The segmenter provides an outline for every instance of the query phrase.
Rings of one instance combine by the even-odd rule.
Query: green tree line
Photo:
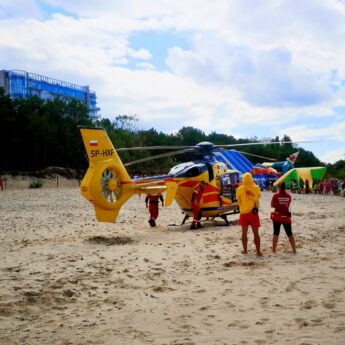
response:
[[[183,127],[175,134],[166,134],[153,128],[146,130],[140,129],[138,118],[134,115],[119,115],[112,121],[108,119],[91,120],[88,114],[88,110],[84,104],[74,99],[68,102],[58,99],[44,101],[36,97],[25,99],[12,99],[4,94],[4,90],[0,87],[0,113],[1,119],[0,134],[3,144],[0,166],[0,172],[17,171],[31,171],[45,168],[51,166],[57,166],[78,169],[86,169],[88,164],[78,126],[99,127],[105,128],[115,148],[139,146],[171,146],[194,145],[203,141],[209,141],[215,144],[235,144],[257,142],[258,138],[237,139],[233,136],[214,132],[206,135],[202,130],[192,127]],[[168,172],[172,166],[184,161],[194,159],[191,153],[181,155],[162,158],[127,167],[131,174],[151,174]],[[268,144],[263,146],[239,147],[240,151],[277,159],[278,161],[284,160],[297,149],[291,144]],[[125,151],[119,152],[123,162],[127,162],[162,153],[165,151],[147,150]],[[313,153],[300,148],[300,153],[295,166],[318,166],[323,165]],[[269,142],[276,141],[292,141],[286,134],[281,138],[277,137],[268,140]],[[263,159],[247,156],[254,164],[263,161]],[[337,175],[339,164],[332,170],[333,166],[328,167]]]

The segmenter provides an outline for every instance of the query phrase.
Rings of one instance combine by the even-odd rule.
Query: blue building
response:
[[[82,86],[59,80],[21,70],[0,70],[0,87],[5,88],[5,94],[14,99],[17,98],[26,98],[32,96],[37,96],[45,100],[50,100],[56,98],[67,100],[74,99],[81,101],[88,107],[90,117],[95,118],[99,117],[98,112],[100,110],[97,106],[96,94],[94,91],[90,91],[89,86]]]

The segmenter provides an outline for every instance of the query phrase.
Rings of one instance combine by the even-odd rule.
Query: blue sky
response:
[[[129,38],[129,44],[132,48],[136,50],[145,49],[149,51],[151,55],[149,64],[150,63],[153,69],[160,71],[168,70],[168,66],[166,62],[170,48],[177,46],[187,50],[190,49],[190,45],[189,38],[187,33],[178,33],[171,30],[166,30],[162,31],[158,30],[149,30],[147,31],[142,31],[134,32]],[[134,69],[137,67],[133,58],[130,68]]]
[[[88,0],[0,0],[0,69],[21,69],[84,85],[89,85],[97,94],[102,116],[111,118],[121,114],[138,114],[141,128],[154,128],[168,133],[175,132],[184,126],[193,126],[207,133],[215,131],[241,137],[254,137],[263,138],[288,135],[294,140],[316,140],[321,142],[300,145],[305,149],[313,151],[323,162],[332,162],[345,158],[345,1],[333,0],[275,0],[255,2],[248,0],[196,0],[174,1],[154,0],[150,1],[124,0],[96,2]]]

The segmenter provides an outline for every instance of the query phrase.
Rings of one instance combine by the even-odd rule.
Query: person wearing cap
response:
[[[262,256],[260,248],[260,237],[259,233],[260,221],[258,212],[259,208],[260,190],[259,186],[257,186],[253,180],[252,175],[248,172],[243,175],[242,185],[239,186],[236,192],[236,198],[239,204],[240,213],[239,224],[242,228],[242,235],[241,239],[242,241],[243,249],[242,253],[247,255],[248,233],[248,229],[250,225],[254,236],[254,243],[256,248],[256,252],[258,256]]]
[[[192,221],[190,229],[197,229],[202,227],[200,222],[201,216],[201,209],[200,205],[206,186],[207,188],[207,184],[205,181],[201,181],[199,185],[195,188],[192,194],[192,199],[191,201],[193,213],[193,221]]]
[[[273,195],[271,202],[271,207],[275,208],[274,212],[271,213],[271,217],[273,224],[273,228],[272,249],[273,253],[276,253],[276,249],[279,237],[281,225],[283,224],[283,226],[287,235],[292,248],[294,254],[296,254],[296,248],[294,236],[293,237],[291,226],[291,214],[289,210],[291,199],[290,194],[286,192],[286,186],[284,181],[279,184],[279,191]]]

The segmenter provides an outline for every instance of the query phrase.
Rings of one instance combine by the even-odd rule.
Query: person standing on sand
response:
[[[291,214],[289,208],[291,202],[291,198],[290,194],[286,192],[286,186],[284,181],[279,186],[279,191],[273,195],[271,202],[271,207],[275,208],[274,212],[271,213],[271,218],[273,222],[273,228],[274,232],[272,240],[272,249],[273,253],[276,253],[276,249],[279,237],[280,229],[282,223],[290,243],[294,254],[296,254],[296,248],[294,236],[293,237],[291,226]]]
[[[159,194],[151,195],[147,195],[145,199],[146,208],[148,208],[149,209],[150,217],[149,221],[148,221],[151,227],[155,227],[156,225],[156,219],[158,218],[159,210],[159,202],[160,200],[163,207],[164,205],[164,201],[163,197],[161,193],[157,193]]]
[[[256,252],[258,256],[262,256],[260,248],[260,237],[259,232],[260,222],[258,212],[259,207],[260,189],[255,183],[250,173],[245,173],[243,176],[243,183],[238,188],[236,192],[236,199],[238,200],[240,212],[239,224],[242,228],[242,235],[241,239],[242,241],[243,249],[242,253],[247,255],[248,231],[248,227],[251,226],[254,237],[254,243],[256,248]]]
[[[192,199],[191,201],[193,213],[193,221],[192,221],[190,229],[193,230],[197,229],[202,228],[202,226],[200,222],[201,216],[201,208],[200,206],[201,202],[205,189],[208,185],[205,181],[201,181],[199,185],[195,189],[192,194]]]

